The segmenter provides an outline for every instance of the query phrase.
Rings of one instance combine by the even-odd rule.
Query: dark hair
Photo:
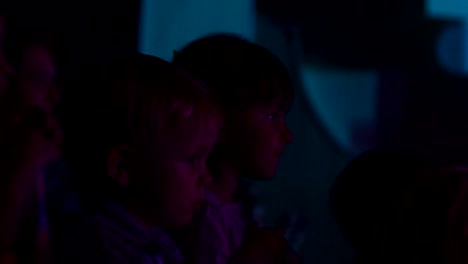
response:
[[[405,239],[396,244],[396,249],[390,248],[389,251],[393,252],[396,257],[413,255],[412,260],[418,259],[418,263],[465,263],[467,254],[466,247],[467,236],[465,230],[466,230],[468,201],[468,169],[461,167],[455,167],[436,172],[427,183],[425,187],[418,190],[412,190],[414,202],[405,215],[405,228],[398,227],[395,237],[404,237],[411,233],[411,237]]]
[[[221,107],[228,113],[232,110],[236,111],[240,108],[263,103],[268,103],[278,98],[289,100],[293,94],[292,83],[287,68],[275,55],[265,48],[233,34],[216,34],[203,37],[192,42],[179,51],[174,53],[173,63],[187,70],[205,83],[210,91],[218,101]],[[268,83],[267,85],[262,85],[262,81],[277,81],[277,84]]]
[[[25,51],[32,47],[39,46],[45,48],[50,55],[55,58],[59,45],[57,36],[53,32],[48,30],[48,26],[42,21],[33,19],[29,20],[24,20],[7,17],[5,24],[5,52],[8,61],[16,71],[20,67]]]
[[[468,255],[466,247],[468,236],[466,232],[466,227],[468,219],[467,209],[468,207],[468,168],[455,168],[444,173],[445,186],[448,186],[442,192],[442,212],[447,213],[448,222],[445,217],[440,223],[447,223],[447,226],[442,226],[443,238],[440,240],[444,243],[443,254],[445,258],[443,263],[462,263],[466,260]],[[427,229],[428,233],[431,231]],[[436,229],[435,227],[430,230]]]
[[[409,189],[420,175],[428,171],[428,165],[424,159],[414,154],[396,150],[374,150],[363,154],[350,162],[337,178],[331,190],[330,204],[332,212],[336,219],[349,243],[357,250],[370,250],[369,246],[382,236],[386,222],[395,200],[400,198],[403,193]]]
[[[118,59],[105,62],[90,72],[81,86],[82,90],[73,98],[73,102],[67,104],[69,114],[64,125],[68,156],[77,179],[77,183],[93,203],[102,196],[112,196],[115,187],[106,176],[105,160],[111,148],[120,144],[129,144],[136,147],[143,147],[155,138],[159,140],[160,130],[177,129],[183,119],[194,117],[200,122],[220,122],[219,112],[203,87],[194,79],[168,62],[151,56],[139,54],[120,55]]]

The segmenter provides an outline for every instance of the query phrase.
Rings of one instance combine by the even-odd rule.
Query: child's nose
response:
[[[210,174],[206,168],[205,168],[203,172],[201,174],[199,178],[197,183],[197,187],[202,188],[206,187],[208,185],[212,182],[212,178]]]

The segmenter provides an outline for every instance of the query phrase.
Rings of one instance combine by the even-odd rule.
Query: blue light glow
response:
[[[362,127],[370,138],[374,137],[377,116],[378,98],[378,73],[372,70],[366,71],[354,70],[346,69],[342,70],[336,69],[322,69],[314,67],[304,67],[301,74],[305,89],[305,93],[308,100],[328,131],[343,148],[351,153],[358,153],[371,146],[361,142],[356,142],[355,133],[358,125]]]
[[[229,32],[239,34],[249,39],[253,39],[255,35],[255,10],[254,1],[246,0],[192,0],[188,1],[182,0],[143,0],[141,10],[142,10],[140,26],[140,52],[162,58],[168,60],[172,59],[173,51],[182,47],[191,41],[202,36],[212,33],[219,32]]]
[[[460,19],[466,21],[468,20],[468,1],[464,0],[426,0],[426,11],[429,16],[437,18]]]

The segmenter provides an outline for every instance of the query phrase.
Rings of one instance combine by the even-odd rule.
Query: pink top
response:
[[[199,224],[199,241],[197,241],[197,250],[195,260],[195,264],[226,264],[233,253],[235,253],[240,247],[243,239],[246,222],[243,216],[243,210],[240,203],[236,203],[222,204],[219,200],[212,192],[206,191],[207,206],[205,214],[201,218]]]

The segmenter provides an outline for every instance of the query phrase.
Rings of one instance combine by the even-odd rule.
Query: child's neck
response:
[[[212,193],[224,204],[228,203],[232,203],[235,201],[234,197],[239,185],[240,180],[239,175],[234,169],[229,169],[225,168],[227,169],[222,170],[218,176],[217,182],[212,184],[209,188]]]

